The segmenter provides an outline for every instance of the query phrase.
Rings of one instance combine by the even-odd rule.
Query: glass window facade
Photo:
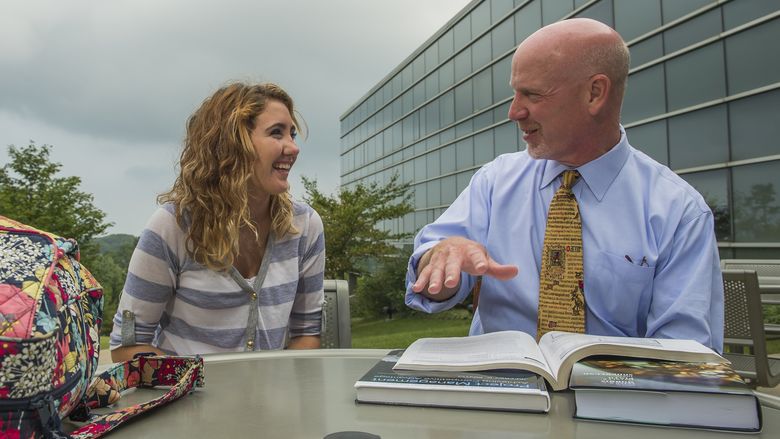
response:
[[[780,2],[759,0],[539,0],[474,0],[341,116],[341,184],[347,187],[370,182],[387,182],[394,173],[412,184],[414,212],[384,226],[393,231],[413,233],[434,219],[463,191],[478,168],[501,154],[525,149],[516,126],[506,118],[512,91],[509,85],[512,50],[525,38],[544,25],[566,18],[589,17],[615,27],[629,44],[632,58],[628,86],[621,117],[632,145],[678,173],[702,194],[715,215],[715,226],[722,257],[780,257],[780,92],[780,51],[772,50],[774,41],[780,41]]]

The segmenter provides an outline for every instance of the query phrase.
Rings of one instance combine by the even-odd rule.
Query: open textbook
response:
[[[410,345],[393,368],[399,370],[471,371],[499,369],[517,369],[531,371],[545,378],[554,390],[567,389],[572,366],[578,361],[589,356],[600,355],[693,362],[729,363],[726,359],[696,341],[683,340],[618,337],[568,333],[555,331],[545,334],[537,345],[533,337],[521,331],[503,331],[474,336],[442,338],[421,338]]]

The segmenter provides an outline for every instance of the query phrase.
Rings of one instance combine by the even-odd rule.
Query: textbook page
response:
[[[573,364],[587,356],[596,355],[606,355],[678,361],[725,363],[729,362],[712,350],[693,340],[685,340],[607,336],[581,334],[553,331],[544,335],[539,342],[539,346],[551,371],[558,381],[556,390],[563,388],[568,385],[568,380]]]
[[[541,375],[549,380],[552,379],[552,374],[539,347],[531,336],[519,331],[501,331],[475,336],[419,339],[407,348],[393,369],[417,370],[470,371],[492,369],[517,369],[528,370]]]

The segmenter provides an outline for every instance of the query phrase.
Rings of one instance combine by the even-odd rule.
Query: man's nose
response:
[[[513,99],[513,100],[509,108],[508,115],[509,120],[519,121],[528,117],[528,111],[526,107],[521,103],[517,95]]]

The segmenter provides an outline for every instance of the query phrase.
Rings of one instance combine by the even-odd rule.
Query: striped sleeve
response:
[[[316,211],[307,206],[303,214],[306,221],[302,228],[301,244],[299,247],[300,259],[298,284],[289,323],[289,332],[291,337],[307,335],[317,335],[321,334],[322,316],[322,306],[324,299],[324,289],[323,285],[325,261],[325,241],[322,220]]]
[[[110,349],[120,347],[122,340],[123,311],[130,310],[135,314],[135,341],[139,344],[152,344],[156,332],[166,306],[174,293],[179,263],[176,247],[177,240],[173,238],[182,233],[176,222],[171,206],[167,205],[160,208],[154,213],[140,237],[129,264],[127,276],[116,313],[113,319],[113,327],[110,338]]]

